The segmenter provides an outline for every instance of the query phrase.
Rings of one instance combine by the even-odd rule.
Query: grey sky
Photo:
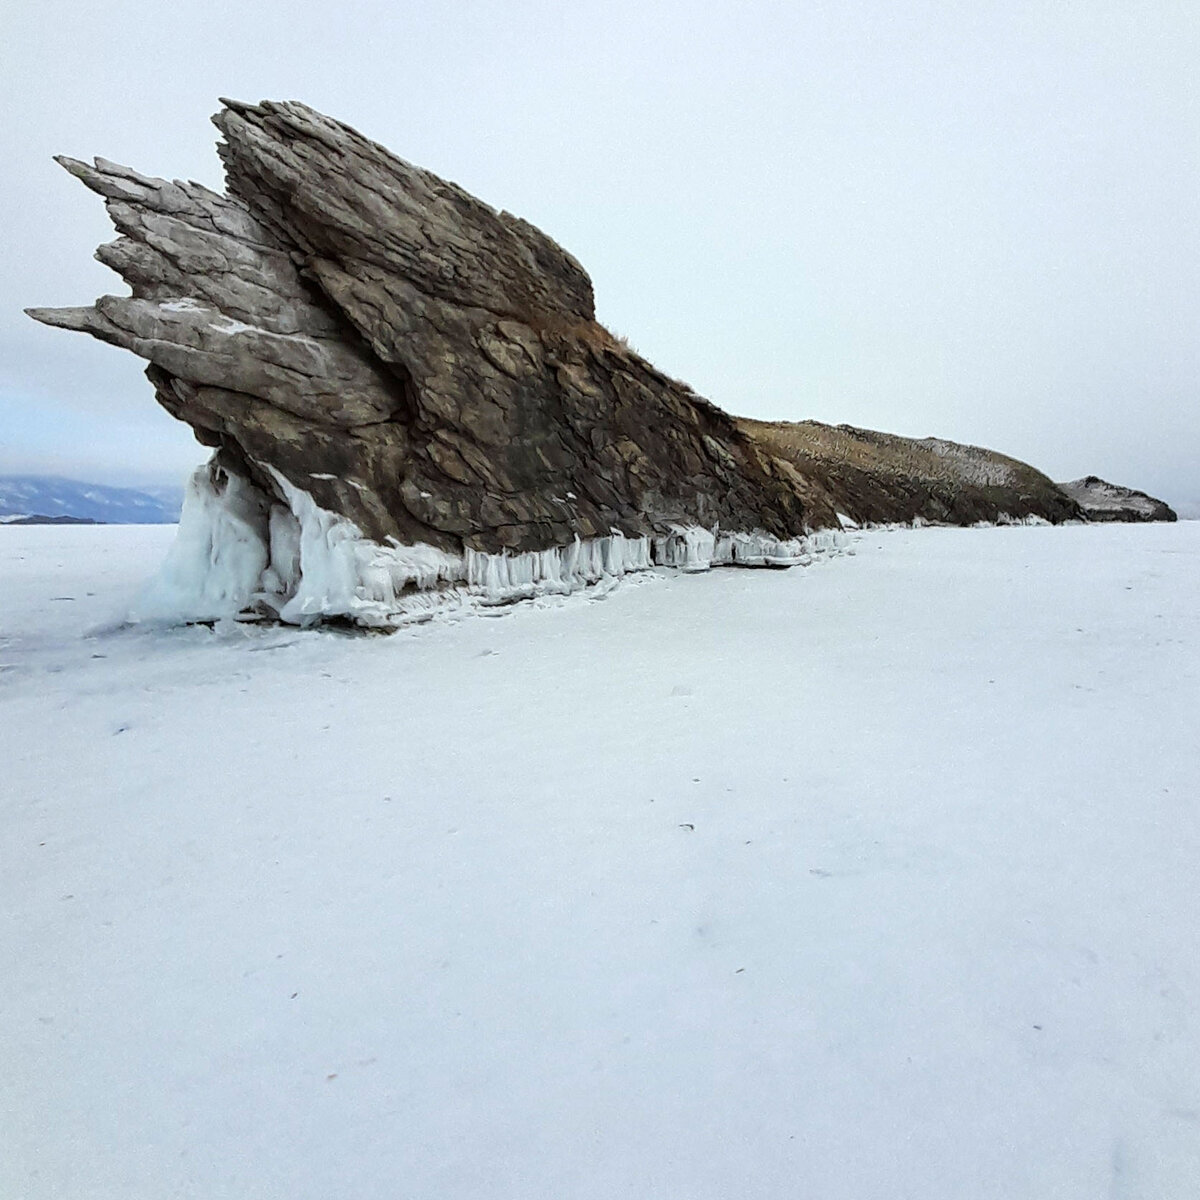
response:
[[[123,285],[90,257],[113,234],[99,201],[50,161],[51,154],[102,155],[159,175],[222,183],[209,118],[219,97],[301,99],[546,230],[580,259],[594,279],[600,318],[657,364],[734,412],[765,418],[812,418],[979,443],[1020,456],[1059,479],[1092,472],[1178,500],[1200,499],[1200,341],[1200,5],[1192,3],[867,0],[857,3],[456,2],[452,3],[61,3],[5,0],[0,58],[5,262],[0,277],[0,470],[57,468],[99,479],[174,478],[205,456],[185,428],[160,412],[133,356],[27,320],[23,305],[83,303]]]

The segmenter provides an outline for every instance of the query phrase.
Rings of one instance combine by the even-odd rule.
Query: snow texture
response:
[[[166,527],[0,527],[0,840],[0,1013],[0,1196],[32,1200],[331,1200],[785,1200],[1098,1200],[1194,1200],[1200,1175],[1200,820],[1196,714],[1200,709],[1200,524],[864,532],[837,562],[785,572],[640,573],[656,584],[554,596],[369,638],[232,622],[172,628],[115,624],[172,533]],[[272,559],[299,552],[285,524]]]
[[[282,339],[292,342],[316,347],[320,344],[316,339],[299,333],[283,333],[270,330],[221,315],[219,322],[211,322],[209,327],[220,333],[230,335],[249,333],[257,336]],[[185,311],[168,304],[159,306],[172,311]]]
[[[158,307],[164,311],[174,313],[186,313],[210,311],[210,306],[193,297],[184,297],[159,302]]]

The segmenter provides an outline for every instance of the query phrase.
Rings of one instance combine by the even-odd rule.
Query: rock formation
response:
[[[832,426],[813,421],[771,423],[740,419],[737,424],[768,452],[791,463],[811,486],[817,487],[835,509],[859,525],[896,522],[964,525],[1039,519],[1055,523],[1080,517],[1077,507],[1049,478],[1023,462],[989,450],[936,438],[914,439],[842,425]]]
[[[1088,522],[1126,522],[1177,521],[1177,515],[1166,503],[1143,492],[1109,483],[1092,474],[1082,479],[1059,484],[1059,488],[1079,506]]]
[[[960,462],[973,492],[930,474],[904,474],[914,454],[832,457],[786,431],[823,429],[739,422],[647,362],[596,323],[590,279],[573,257],[534,227],[395,157],[352,129],[297,103],[224,103],[216,117],[228,194],[154,178],[104,160],[59,162],[104,200],[120,237],[96,253],[131,286],[128,297],[104,296],[89,307],[27,310],[38,321],[87,333],[142,356],[159,402],[216,452],[192,483],[177,543],[150,608],[199,619],[250,609],[302,622],[329,615],[387,624],[465,595],[495,600],[570,587],[655,563],[698,570],[714,563],[787,566],[827,546],[840,510],[857,520],[990,519],[1001,513],[1057,520],[1078,515],[1075,505],[1024,464],[940,443],[920,443],[922,461]],[[838,430],[834,441],[879,446],[884,435]]]

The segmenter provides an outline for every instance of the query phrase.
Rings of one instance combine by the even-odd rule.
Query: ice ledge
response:
[[[286,503],[281,504],[246,480],[211,463],[195,471],[186,491],[178,535],[157,578],[150,584],[132,617],[141,620],[192,622],[256,615],[302,626],[337,618],[367,627],[390,628],[426,619],[441,611],[498,605],[548,594],[566,594],[590,587],[609,586],[627,574],[663,567],[698,573],[714,566],[785,567],[810,564],[816,556],[840,550],[846,539],[839,531],[823,531],[784,541],[760,532],[730,532],[693,526],[671,526],[664,535],[628,537],[618,532],[540,551],[492,554],[466,549],[458,555],[426,545],[381,544],[365,537],[354,523],[317,505],[311,495],[271,468],[265,468]]]

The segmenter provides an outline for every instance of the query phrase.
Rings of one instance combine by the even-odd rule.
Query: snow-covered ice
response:
[[[1200,1192],[1200,765],[1195,738],[1200,696],[1200,524],[854,533],[856,554],[786,572],[636,573],[612,589],[438,619],[387,637],[232,624],[172,629],[118,624],[168,549],[171,527],[0,527],[0,728],[3,738],[0,1196],[36,1200],[204,1200],[709,1198],[1191,1200]]]

